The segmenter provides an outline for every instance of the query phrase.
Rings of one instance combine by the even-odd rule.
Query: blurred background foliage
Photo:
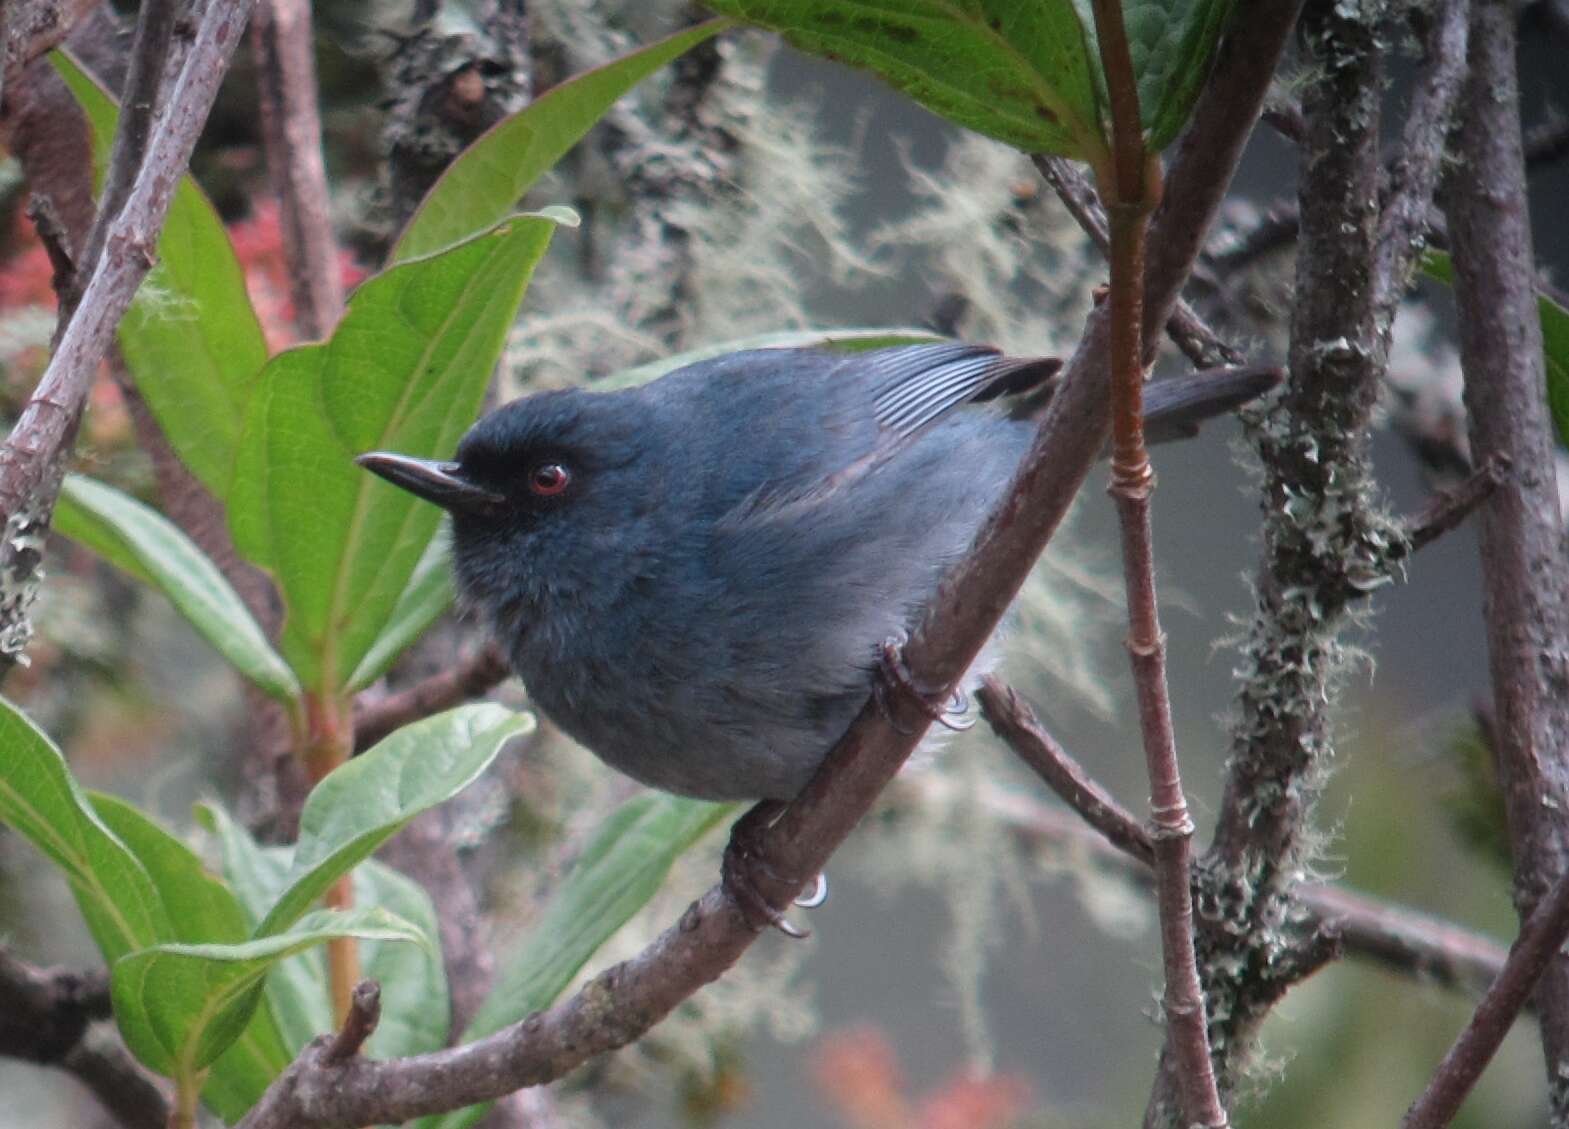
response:
[[[552,1088],[547,1124],[896,1127],[1112,1126],[1139,1119],[1160,1040],[1150,1016],[1160,968],[1152,913],[1143,896],[1067,848],[1022,848],[987,798],[1015,793],[1055,802],[979,732],[913,769],[835,861],[834,894],[805,946],[769,940],[646,1040]],[[1105,268],[1025,160],[1004,146],[961,133],[868,79],[746,33],[683,60],[639,88],[526,202],[575,206],[586,223],[556,237],[508,346],[497,397],[592,379],[679,349],[796,326],[920,324],[1027,353],[1070,349]],[[1462,530],[1414,559],[1407,584],[1380,593],[1358,636],[1364,657],[1348,670],[1339,763],[1319,813],[1318,873],[1508,938],[1515,928],[1472,702],[1487,687],[1474,544]],[[7,689],[65,747],[82,782],[126,796],[185,828],[193,800],[252,787],[238,762],[248,705],[236,681],[165,603],[81,550],[56,545],[30,666]],[[692,14],[684,3],[531,0],[526,46],[492,41],[487,4],[447,3],[423,37],[409,37],[407,3],[343,0],[316,8],[328,172],[350,285],[400,225],[410,189],[385,173],[384,153],[419,141],[400,81],[419,62],[508,55],[525,61],[534,92],[678,26]],[[1155,518],[1179,743],[1202,835],[1217,798],[1231,688],[1230,616],[1244,612],[1257,511],[1236,426],[1228,421],[1194,443],[1160,449]],[[1291,994],[1268,1027],[1259,1101],[1238,1110],[1238,1123],[1273,1127],[1394,1124],[1471,1008],[1462,996],[1344,960]],[[1144,778],[1119,638],[1112,508],[1090,489],[1011,627],[1009,677],[1041,705],[1054,732],[1130,807],[1141,808]],[[455,803],[465,866],[481,879],[496,951],[529,924],[575,848],[630,786],[545,727]],[[228,223],[272,347],[288,344],[292,311],[260,148],[251,63],[241,52],[193,167]],[[41,367],[53,319],[47,260],[20,214],[25,192],[11,163],[0,166],[0,410],[13,418]],[[22,955],[55,963],[93,959],[63,884],[11,835],[0,832],[0,930]],[[1209,310],[1258,359],[1281,356],[1289,245],[1221,277]],[[1541,1066],[1531,1031],[1517,1029],[1459,1123],[1493,1128],[1542,1122]],[[1569,27],[1551,0],[1522,7],[1522,76],[1528,128],[1569,110],[1562,60]],[[145,496],[152,478],[111,383],[96,392],[78,449],[80,467]],[[88,1125],[98,1111],[64,1078],[0,1062],[0,1126]],[[1425,289],[1401,320],[1395,377],[1421,392],[1454,366],[1443,292]],[[1294,189],[1294,151],[1261,129],[1235,187],[1229,235],[1240,238]],[[686,858],[664,890],[595,964],[630,954],[716,874],[717,841]],[[1434,479],[1394,429],[1378,436],[1374,456],[1392,510],[1414,510]],[[1563,162],[1533,175],[1539,257],[1548,267],[1569,265],[1569,231],[1547,202],[1569,198]],[[408,682],[449,660],[469,625],[447,623],[393,675]]]

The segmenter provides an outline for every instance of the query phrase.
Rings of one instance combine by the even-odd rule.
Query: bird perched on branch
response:
[[[690,365],[644,385],[610,392],[553,391],[514,401],[485,416],[466,434],[451,462],[377,452],[358,460],[377,475],[451,512],[455,580],[461,597],[481,611],[539,709],[608,764],[653,787],[709,800],[790,799],[798,793],[872,692],[886,643],[914,629],[946,570],[962,557],[1023,459],[1061,363],[1054,359],[1015,359],[969,344],[930,344],[849,353],[807,349],[749,350]],[[1263,370],[1233,370],[1153,382],[1144,391],[1149,441],[1193,434],[1199,421],[1255,398],[1278,378]]]

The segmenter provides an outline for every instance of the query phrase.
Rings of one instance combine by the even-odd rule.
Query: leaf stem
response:
[[[188,1071],[181,1070],[175,1079],[175,1099],[170,1111],[168,1123],[169,1129],[196,1129],[198,1122],[197,1114],[201,1089],[206,1077],[206,1070]]]
[[[306,698],[306,726],[299,750],[313,787],[348,759],[354,748],[352,703],[347,698],[309,694]],[[352,1011],[354,988],[362,979],[357,942],[351,935],[330,939],[326,946],[334,1023],[341,1028]],[[333,909],[344,910],[353,908],[352,874],[345,874],[326,892],[325,903]]]

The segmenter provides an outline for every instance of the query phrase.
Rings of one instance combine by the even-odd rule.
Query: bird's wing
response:
[[[890,348],[846,356],[824,375],[833,392],[824,425],[837,434],[852,435],[860,431],[845,414],[875,423],[867,444],[837,447],[845,458],[838,464],[820,467],[817,473],[762,484],[722,517],[720,527],[738,528],[754,522],[779,520],[817,505],[849,488],[904,449],[959,405],[1030,391],[1030,400],[1049,393],[1048,383],[1062,363],[1054,358],[1007,358],[992,348],[961,344],[936,344]]]
[[[874,416],[887,439],[896,445],[911,438],[960,404],[1017,394],[1049,380],[1062,366],[1056,358],[1009,358],[988,347],[959,344],[940,344],[883,349],[849,359],[846,363],[863,367],[863,379],[872,393]]]

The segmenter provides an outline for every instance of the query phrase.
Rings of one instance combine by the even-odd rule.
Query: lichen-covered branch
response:
[[[1383,25],[1390,14],[1381,3],[1349,5],[1314,1],[1303,14],[1304,36],[1318,74],[1305,88],[1302,174],[1299,189],[1301,227],[1287,389],[1253,428],[1264,466],[1264,559],[1255,582],[1257,604],[1246,642],[1232,751],[1214,843],[1199,865],[1202,965],[1207,971],[1217,1064],[1227,1086],[1234,1086],[1258,1026],[1283,991],[1315,964],[1322,945],[1316,922],[1301,913],[1289,889],[1301,867],[1308,814],[1333,751],[1328,708],[1344,659],[1339,638],[1347,604],[1391,580],[1391,565],[1408,551],[1403,528],[1383,515],[1374,501],[1367,451],[1368,421],[1385,367],[1395,302],[1411,269],[1418,242],[1407,221],[1430,200],[1455,87],[1452,48],[1458,0],[1436,5],[1427,43],[1429,53],[1404,139],[1409,150],[1390,211],[1379,211]],[[1155,1096],[1149,1124],[1168,1124],[1161,1095]]]
[[[152,263],[157,237],[178,179],[171,170],[184,169],[241,32],[249,6],[247,0],[215,0],[201,17],[182,70],[165,97],[156,100],[163,105],[121,209],[107,222],[102,253],[73,287],[81,297],[59,338],[48,367],[0,452],[0,515],[4,520],[4,544],[0,548],[0,655],[8,666],[23,651],[31,631],[27,614],[38,580],[37,563],[68,453],[94,373],[110,345],[115,328]]]
[[[1330,719],[1323,706],[1341,669],[1341,611],[1353,591],[1385,582],[1382,559],[1392,534],[1371,504],[1365,428],[1376,391],[1379,345],[1372,298],[1372,249],[1375,238],[1381,84],[1380,11],[1314,1],[1303,14],[1304,35],[1321,75],[1308,86],[1304,107],[1307,132],[1299,193],[1302,222],[1287,391],[1258,424],[1256,437],[1264,464],[1264,560],[1255,583],[1257,603],[1246,643],[1232,754],[1213,846],[1200,864],[1201,955],[1217,1029],[1212,1038],[1225,1083],[1233,1086],[1253,1032],[1299,970],[1277,954],[1309,944],[1313,927],[1291,912],[1290,885],[1299,867],[1306,816],[1332,752]]]

